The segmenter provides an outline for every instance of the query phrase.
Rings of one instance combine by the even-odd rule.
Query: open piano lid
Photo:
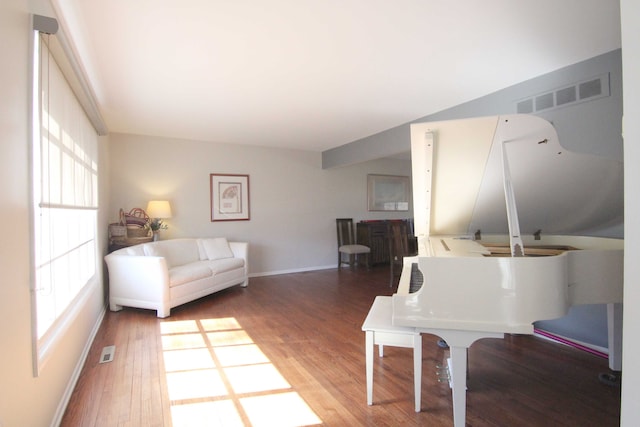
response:
[[[411,124],[415,228],[416,236],[443,235],[472,235],[479,230],[483,234],[512,235],[507,213],[509,199],[517,211],[515,223],[522,236],[539,232],[543,234],[594,235],[600,230],[622,223],[623,213],[623,166],[621,162],[602,157],[568,151],[560,145],[556,131],[548,121],[533,115],[507,115],[480,118]],[[505,169],[510,173],[511,192],[509,198],[505,198]],[[509,164],[505,168],[503,156]]]

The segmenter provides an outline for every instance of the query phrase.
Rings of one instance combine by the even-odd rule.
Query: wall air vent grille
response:
[[[516,101],[516,111],[520,114],[526,114],[547,111],[557,108],[575,104],[600,98],[610,96],[610,77],[609,72],[596,77],[585,80],[547,92],[538,94]]]

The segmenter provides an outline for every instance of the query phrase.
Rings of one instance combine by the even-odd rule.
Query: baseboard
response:
[[[87,341],[66,388],[54,417],[50,425],[52,427],[56,427],[60,425],[65,412],[80,375],[84,366],[90,350],[99,329],[106,314],[107,307],[105,305],[97,318]]]
[[[331,269],[337,269],[336,263],[328,266],[321,266],[309,267],[297,269],[293,269],[281,270],[265,272],[253,273],[249,274],[249,278],[254,277],[258,277],[278,275],[296,273],[312,271]]]
[[[595,355],[604,358],[608,358],[610,349],[570,338],[544,330],[535,328],[534,331],[534,335],[544,339],[563,344]]]

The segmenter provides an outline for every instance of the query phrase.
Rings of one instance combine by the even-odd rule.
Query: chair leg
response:
[[[374,342],[374,331],[366,331],[365,336],[365,341],[366,377],[367,399],[367,404],[372,406],[373,402],[373,364]]]

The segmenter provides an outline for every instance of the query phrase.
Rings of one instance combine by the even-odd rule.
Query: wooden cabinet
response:
[[[357,223],[357,243],[367,246],[371,249],[370,258],[370,264],[372,265],[389,262],[389,251],[387,231],[387,225],[386,221],[370,221],[366,222],[361,222]]]
[[[372,265],[385,263],[388,264],[390,260],[389,249],[388,221],[403,221],[407,222],[408,238],[409,247],[411,251],[417,251],[417,245],[416,240],[413,234],[413,223],[412,219],[399,219],[397,220],[361,221],[357,223],[357,243],[367,246],[371,249],[371,256],[370,261]]]

